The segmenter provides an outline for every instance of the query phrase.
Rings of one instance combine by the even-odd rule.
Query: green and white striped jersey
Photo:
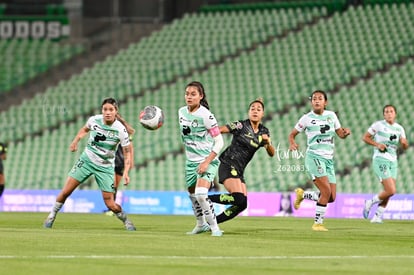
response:
[[[381,157],[391,161],[397,161],[397,151],[399,144],[401,138],[406,138],[405,131],[403,127],[399,124],[395,122],[392,125],[384,120],[380,120],[373,123],[368,129],[368,133],[372,135],[374,140],[378,143],[386,144],[387,148],[386,151],[382,152],[377,148],[375,146],[374,149],[373,158],[377,157]]]
[[[295,126],[295,129],[300,132],[305,131],[307,138],[307,152],[316,155],[320,156],[327,159],[332,159],[334,154],[334,135],[336,134],[335,130],[339,129],[341,126],[336,114],[332,111],[325,110],[320,116],[312,111],[302,116],[299,120]]]
[[[114,166],[115,153],[119,143],[123,147],[128,146],[130,142],[128,134],[124,126],[120,121],[116,120],[112,125],[108,125],[104,124],[103,117],[102,113],[101,115],[96,115],[89,118],[86,124],[86,128],[90,129],[90,133],[87,145],[84,151],[91,161],[96,164],[102,166],[107,167]]]
[[[214,144],[214,140],[211,131],[217,132],[218,128],[218,124],[215,117],[208,109],[201,105],[194,113],[189,113],[187,106],[179,108],[178,114],[181,136],[185,148],[187,160],[199,163],[203,161],[211,152]]]

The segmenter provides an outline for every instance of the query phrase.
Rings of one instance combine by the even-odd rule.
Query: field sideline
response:
[[[326,226],[330,232],[315,232],[311,231],[312,219],[302,218],[238,217],[234,220],[221,225],[221,229],[225,231],[223,237],[211,237],[209,233],[191,236],[184,234],[194,226],[194,218],[190,216],[166,216],[130,215],[137,228],[136,233],[124,230],[122,223],[114,217],[109,217],[102,214],[83,214],[59,213],[53,229],[42,229],[42,223],[47,213],[2,212],[0,229],[1,235],[0,274],[181,274],[318,274],[325,273],[348,274],[410,274],[414,267],[413,222],[391,220],[379,225],[360,219],[326,219]]]

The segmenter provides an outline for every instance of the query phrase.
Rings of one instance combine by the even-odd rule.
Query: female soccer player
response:
[[[374,147],[373,160],[373,169],[383,186],[383,191],[377,194],[371,199],[365,201],[363,212],[364,219],[367,219],[371,208],[374,204],[379,204],[379,205],[374,216],[371,220],[371,223],[383,223],[382,216],[388,203],[390,198],[396,193],[396,182],[398,169],[397,152],[399,143],[404,150],[409,147],[404,128],[396,122],[397,111],[395,106],[391,105],[386,105],[383,109],[384,120],[377,121],[372,124],[364,135],[362,140],[366,143]]]
[[[249,104],[248,119],[236,121],[220,127],[220,133],[231,133],[233,138],[230,146],[226,148],[220,156],[219,177],[219,182],[224,185],[229,194],[218,194],[210,195],[209,198],[215,203],[231,205],[217,217],[217,222],[222,223],[235,217],[240,213],[247,208],[247,189],[244,177],[244,170],[253,157],[257,150],[261,147],[265,148],[269,156],[273,157],[275,150],[271,143],[270,134],[268,129],[261,122],[264,116],[264,104],[262,99],[257,99]]]
[[[313,110],[301,117],[289,135],[289,149],[293,151],[298,149],[298,145],[295,141],[295,137],[301,132],[305,131],[307,138],[307,147],[305,159],[305,165],[314,183],[320,192],[309,191],[304,192],[301,188],[296,188],[296,200],[294,205],[295,209],[299,208],[301,201],[305,198],[317,201],[315,215],[314,223],[312,227],[313,231],[328,231],[323,224],[325,214],[328,203],[335,201],[336,195],[336,181],[333,158],[334,152],[334,136],[335,132],[340,138],[345,138],[352,132],[347,128],[342,128],[340,123],[335,113],[331,111],[325,110],[328,103],[327,94],[323,91],[315,90],[310,97]]]
[[[57,213],[62,207],[67,198],[71,195],[74,190],[90,176],[94,175],[97,183],[101,191],[106,206],[115,213],[116,217],[124,223],[126,229],[130,231],[136,230],[133,224],[122,210],[121,206],[115,203],[113,194],[114,192],[114,166],[115,152],[119,144],[122,146],[124,155],[124,172],[123,176],[126,186],[129,182],[128,172],[130,167],[130,160],[129,137],[127,131],[121,122],[116,119],[118,109],[118,105],[116,100],[112,98],[105,98],[101,104],[102,114],[93,116],[89,118],[85,126],[81,128],[70,145],[70,151],[75,152],[77,149],[78,142],[90,132],[88,143],[86,147],[78,160],[70,171],[64,187],[58,195],[55,203],[50,213],[44,223],[44,228],[51,228],[55,220]]]
[[[114,165],[115,165],[114,169],[115,173],[114,190],[114,201],[116,201],[116,197],[119,185],[122,180],[125,166],[124,165],[124,157],[123,150],[122,146],[118,146],[117,150],[115,154],[115,160]],[[117,113],[116,118],[123,124],[127,131],[129,135],[130,145],[129,144],[130,152],[130,165],[131,163],[130,171],[133,167],[134,163],[134,150],[132,141],[135,130],[119,113]],[[109,209],[104,213],[109,216],[111,216],[115,214]]]
[[[209,107],[203,85],[199,82],[193,81],[186,86],[185,95],[186,106],[180,108],[178,112],[179,122],[182,141],[187,155],[185,174],[189,195],[197,221],[197,224],[189,234],[197,234],[211,230],[211,236],[222,236],[222,232],[218,227],[212,203],[208,197],[208,191],[215,177],[219,163],[217,156],[223,146],[223,140],[215,116],[209,111]]]

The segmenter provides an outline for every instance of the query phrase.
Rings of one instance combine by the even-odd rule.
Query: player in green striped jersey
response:
[[[388,203],[390,198],[396,193],[396,182],[398,169],[397,152],[399,145],[405,150],[409,147],[404,128],[396,122],[396,118],[397,112],[395,106],[391,105],[386,105],[383,109],[384,120],[377,121],[372,124],[364,135],[362,140],[366,143],[374,147],[373,160],[373,169],[383,186],[383,191],[378,194],[374,195],[372,199],[365,201],[363,212],[364,219],[367,219],[371,208],[374,204],[379,204],[374,216],[371,220],[371,223],[383,223],[382,216]]]
[[[312,111],[302,116],[295,126],[289,136],[290,150],[297,150],[299,146],[295,141],[295,137],[301,132],[305,132],[307,137],[307,147],[305,161],[306,168],[319,192],[317,191],[305,191],[300,188],[296,188],[296,200],[294,204],[295,209],[299,208],[301,202],[304,198],[316,201],[315,221],[312,227],[313,231],[328,231],[323,224],[324,217],[326,212],[327,204],[334,201],[336,197],[336,181],[333,157],[334,155],[334,136],[336,135],[341,138],[345,138],[351,133],[349,129],[342,127],[335,113],[325,109],[328,103],[327,94],[323,91],[317,90],[312,93],[311,97]]]
[[[193,81],[186,86],[185,95],[186,106],[181,107],[178,112],[181,137],[185,150],[187,159],[185,173],[187,188],[197,222],[193,230],[187,234],[197,234],[211,230],[211,235],[219,237],[223,234],[218,226],[212,202],[208,197],[208,191],[217,173],[217,169],[219,165],[219,161],[217,157],[224,144],[215,116],[210,111],[203,85],[199,82]]]
[[[94,175],[97,183],[101,190],[103,199],[105,204],[124,224],[126,229],[130,231],[136,230],[132,222],[128,219],[121,206],[116,203],[113,195],[114,191],[114,167],[115,153],[119,144],[123,148],[125,168],[123,178],[126,186],[129,182],[129,178],[128,174],[130,167],[130,146],[129,136],[125,127],[116,117],[118,110],[118,104],[116,100],[112,98],[105,98],[101,105],[102,114],[96,115],[89,118],[86,124],[79,131],[70,145],[69,149],[73,152],[77,151],[78,142],[89,133],[89,139],[86,147],[79,159],[70,171],[64,187],[58,195],[56,201],[44,223],[44,228],[52,228],[54,222],[57,214],[67,199],[77,187],[92,175]]]

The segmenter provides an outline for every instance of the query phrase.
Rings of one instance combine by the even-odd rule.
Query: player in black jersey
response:
[[[219,168],[219,183],[223,184],[226,189],[229,193],[225,194],[218,194],[208,195],[212,202],[222,204],[231,205],[217,217],[217,222],[221,223],[235,217],[240,213],[247,208],[247,190],[244,178],[244,170],[256,152],[260,147],[264,147],[270,157],[274,157],[275,149],[271,143],[269,130],[260,122],[264,116],[264,102],[259,98],[249,104],[248,119],[236,121],[220,127],[221,133],[229,133],[233,135],[232,143],[221,153],[219,158],[221,162]]]

